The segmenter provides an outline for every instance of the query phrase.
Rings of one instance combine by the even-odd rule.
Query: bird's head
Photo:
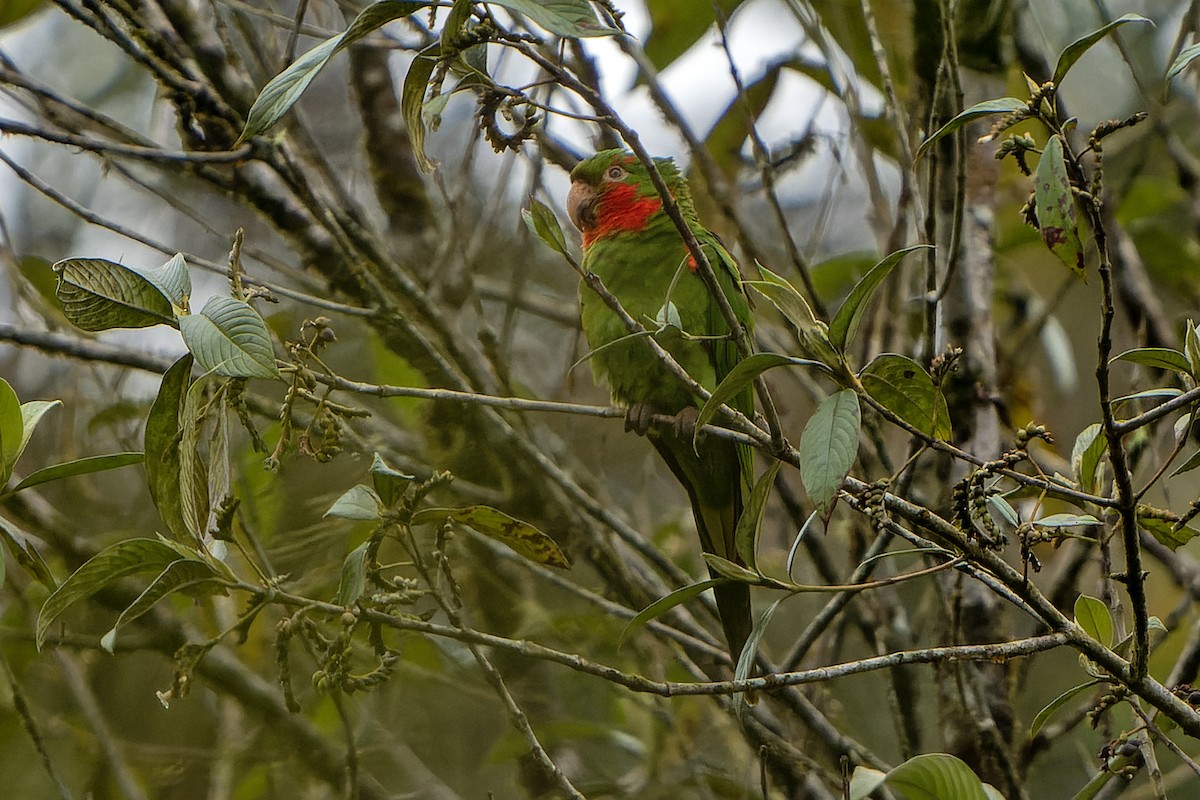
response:
[[[616,233],[643,231],[656,214],[661,216],[662,202],[652,183],[646,166],[628,151],[614,149],[599,152],[581,161],[571,172],[572,184],[567,199],[567,211],[572,222],[582,233],[585,248],[600,238]],[[672,159],[660,158],[654,161],[677,202],[690,206],[690,198],[685,184]]]

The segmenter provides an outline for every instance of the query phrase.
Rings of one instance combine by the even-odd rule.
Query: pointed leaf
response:
[[[148,281],[171,302],[176,313],[187,313],[192,289],[189,271],[182,253],[178,253],[165,263],[155,268],[131,268]]]
[[[999,495],[988,495],[986,502],[988,508],[995,512],[1002,519],[1016,529],[1020,524],[1019,516],[1014,507],[1003,497]]]
[[[621,633],[617,643],[619,649],[629,636],[645,625],[679,605],[688,601],[709,589],[729,582],[729,578],[712,578],[682,587],[653,602],[632,618]]]
[[[772,353],[755,353],[737,362],[701,407],[695,423],[696,437],[700,435],[704,426],[708,424],[714,419],[719,408],[730,401],[754,381],[756,377],[769,369],[782,365],[822,367],[820,362]]]
[[[15,528],[10,526],[4,519],[0,517],[0,538],[17,563],[27,574],[52,591],[57,588],[58,584],[41,554],[31,542]]]
[[[984,101],[976,104],[961,112],[924,140],[917,149],[913,161],[919,160],[932,145],[945,136],[955,132],[972,121],[987,116],[1001,114],[1010,114],[1027,107],[1027,102],[1011,97],[1005,97]]]
[[[84,564],[63,582],[46,600],[39,614],[36,633],[36,644],[40,649],[50,628],[58,617],[77,602],[87,599],[117,579],[141,572],[160,572],[180,558],[180,550],[161,540],[140,538],[120,542],[103,550]],[[204,562],[198,553],[191,560]]]
[[[873,266],[852,290],[835,314],[829,325],[829,339],[837,350],[844,352],[856,332],[861,316],[874,293],[893,268],[908,254],[921,249],[932,249],[931,245],[919,244],[891,253]]]
[[[865,369],[860,378],[863,386],[874,399],[921,432],[947,442],[953,438],[948,409],[944,396],[921,365],[909,358],[894,354],[883,354],[874,359]]]
[[[218,573],[207,563],[191,559],[182,558],[167,565],[142,593],[121,613],[113,627],[102,637],[101,646],[112,655],[114,650],[117,633],[125,626],[151,610],[158,602],[174,593],[184,591],[192,593],[204,586],[214,592],[222,590]]]
[[[1170,399],[1178,396],[1183,393],[1181,389],[1170,387],[1161,387],[1142,391],[1126,395],[1111,400],[1114,410],[1121,404],[1146,400]]]
[[[330,38],[305,53],[263,87],[248,113],[246,125],[234,146],[269,129],[293,106],[314,78],[337,52],[389,22],[409,15],[425,6],[426,2],[400,2],[396,0],[384,0],[371,4],[362,10],[345,32]]]
[[[214,296],[208,300],[199,315],[188,315],[180,318],[180,327],[185,343],[203,370],[230,377],[279,379],[267,326],[261,317],[247,302],[227,296]]]
[[[1200,466],[1200,450],[1197,450],[1182,464],[1171,473],[1169,477],[1173,477],[1190,471]]]
[[[332,602],[337,605],[344,606],[350,606],[357,602],[365,589],[365,558],[372,540],[368,539],[351,551],[344,561],[338,588]]]
[[[433,164],[425,153],[426,124],[424,117],[424,101],[429,82],[437,65],[440,55],[440,47],[436,43],[425,48],[412,59],[404,80],[401,95],[401,109],[406,122],[412,153],[422,171],[431,171]]]
[[[567,38],[605,36],[620,33],[616,29],[601,25],[587,0],[490,0],[490,4],[501,6],[520,13],[539,26],[558,36]]]
[[[13,462],[20,458],[33,434],[44,416],[51,409],[62,405],[62,401],[55,400],[51,401],[28,401],[20,405],[22,424],[22,432],[20,438],[20,443]]]
[[[1200,54],[1200,43],[1196,43],[1182,50],[1172,63],[1165,76],[1164,83],[1169,84],[1173,79],[1193,62]]]
[[[824,322],[817,320],[807,301],[788,281],[759,265],[764,280],[743,282],[768,299],[796,329],[802,354],[832,368],[840,362],[840,358],[829,339],[828,328]]]
[[[1031,524],[1044,528],[1057,528],[1100,525],[1102,523],[1095,516],[1088,514],[1080,515],[1065,513],[1051,514],[1041,519],[1033,520]]]
[[[745,503],[745,507],[737,523],[735,538],[735,551],[749,570],[757,572],[757,544],[762,521],[766,506],[775,478],[781,465],[780,461],[775,461],[758,479]]]
[[[878,770],[862,766],[856,766],[851,777],[849,791],[849,800],[867,800],[886,780],[887,774]]]
[[[826,517],[832,508],[838,492],[856,457],[861,420],[858,399],[852,390],[844,389],[825,399],[806,424],[800,440],[801,478],[811,501]]]
[[[1112,647],[1114,629],[1110,610],[1104,603],[1097,598],[1081,594],[1077,599],[1074,609],[1075,621],[1086,633],[1107,647]]]
[[[329,509],[325,512],[324,517],[336,517],[355,520],[376,520],[381,519],[384,507],[380,497],[373,488],[360,484],[352,487],[341,495]]]
[[[514,518],[497,509],[482,505],[455,509],[425,509],[413,514],[412,525],[450,522],[470,528],[483,535],[501,542],[520,555],[534,562],[554,567],[569,568],[570,562],[566,555],[552,538],[529,523]]]
[[[180,420],[181,428],[179,448],[180,456],[180,509],[188,532],[194,541],[202,541],[208,532],[211,509],[208,474],[200,454],[200,437],[207,409],[205,386],[206,377],[201,377],[193,383],[186,393]],[[218,416],[224,412],[216,410]]]
[[[1091,493],[1096,490],[1097,471],[1101,460],[1107,451],[1107,441],[1103,434],[1099,423],[1094,423],[1083,429],[1077,437],[1072,450],[1071,464],[1075,479],[1083,491]]]
[[[713,553],[702,553],[703,557],[708,566],[720,576],[740,582],[758,586],[764,582],[763,576],[729,560]]]
[[[530,209],[523,209],[521,213],[527,228],[544,243],[553,250],[562,255],[569,255],[569,249],[559,221],[553,211],[545,204],[535,198],[530,197]]]
[[[1110,363],[1120,360],[1151,368],[1173,371],[1183,375],[1190,374],[1191,366],[1186,355],[1179,351],[1169,348],[1147,347],[1128,350],[1112,358]]]
[[[6,483],[11,475],[14,464],[20,454],[25,428],[21,404],[15,392],[7,381],[0,377],[0,480],[0,488]]]
[[[176,361],[163,376],[158,394],[153,403],[146,422],[144,437],[145,467],[149,491],[153,502],[170,532],[181,539],[189,534],[182,512],[181,491],[181,467],[180,448],[182,427],[181,422],[185,396],[191,384],[192,355],[188,354]]]
[[[787,594],[771,603],[755,621],[739,656],[735,667],[734,680],[746,680],[749,676],[761,641],[774,614],[782,602],[787,599]],[[739,708],[747,701],[744,693],[738,693],[736,701]]]
[[[124,452],[86,457],[50,466],[36,471],[28,476],[12,489],[15,492],[58,479],[109,470],[143,462],[145,455],[141,452]]]
[[[1185,526],[1177,529],[1175,523],[1169,520],[1156,517],[1138,515],[1138,524],[1148,532],[1161,544],[1165,545],[1173,551],[1199,534],[1200,532],[1189,526]]]
[[[1071,68],[1085,52],[1103,38],[1120,26],[1133,22],[1152,22],[1141,15],[1128,13],[1096,30],[1078,39],[1066,47],[1059,56],[1052,79],[1055,85],[1059,84]]]
[[[1073,687],[1065,691],[1040,710],[1031,724],[1029,736],[1034,737],[1051,717],[1060,709],[1078,695],[1100,684],[1100,680],[1093,680]]]
[[[56,295],[61,303],[64,314],[72,324],[85,331],[100,331],[115,328],[140,328],[161,324],[178,325],[170,300],[152,283],[136,271],[117,263],[101,259],[65,259],[52,266],[57,276]]]
[[[373,486],[384,507],[389,508],[394,505],[415,478],[415,476],[400,472],[389,466],[383,459],[378,452],[375,452],[370,472]]]
[[[1081,277],[1086,277],[1083,249],[1078,230],[1077,213],[1064,158],[1062,139],[1056,134],[1048,140],[1038,164],[1035,183],[1034,202],[1040,233],[1047,246],[1064,264]]]
[[[898,791],[911,800],[988,800],[982,782],[964,762],[954,756],[942,753],[920,755],[908,760],[888,773],[886,785]]]

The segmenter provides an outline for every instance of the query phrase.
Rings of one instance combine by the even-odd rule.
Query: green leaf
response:
[[[831,368],[841,363],[841,358],[834,348],[829,338],[827,325],[816,318],[809,305],[802,295],[787,281],[759,264],[764,280],[743,282],[768,299],[796,329],[802,354]]]
[[[378,452],[375,452],[370,472],[374,489],[385,508],[391,508],[416,477],[391,468],[383,459]]]
[[[1178,396],[1183,393],[1181,389],[1170,387],[1162,387],[1138,392],[1126,395],[1111,400],[1114,410],[1120,405],[1124,403],[1135,402],[1145,400],[1170,399]]]
[[[1173,79],[1193,62],[1200,54],[1200,43],[1196,43],[1182,50],[1172,63],[1169,68],[1164,79],[1164,84],[1169,84]]]
[[[420,168],[424,171],[431,171],[433,164],[426,155],[424,145],[426,134],[426,125],[423,113],[424,109],[424,100],[429,83],[440,57],[440,47],[436,44],[432,44],[413,57],[403,83],[401,94],[401,109],[406,122],[412,152]]]
[[[1100,520],[1090,514],[1080,515],[1065,513],[1051,514],[1041,519],[1033,520],[1031,524],[1044,528],[1057,528],[1101,525]]]
[[[894,354],[882,354],[874,359],[864,370],[860,377],[863,386],[875,400],[922,433],[946,441],[953,439],[948,409],[944,396],[921,365],[909,358]]]
[[[1081,594],[1076,601],[1074,609],[1075,622],[1089,635],[1107,647],[1111,647],[1113,642],[1113,623],[1110,610],[1104,603],[1097,598]]]
[[[1199,534],[1200,532],[1187,525],[1177,530],[1175,523],[1170,520],[1155,517],[1138,515],[1138,524],[1148,532],[1161,544],[1165,545],[1173,551]]]
[[[873,266],[851,291],[831,320],[828,333],[830,341],[837,350],[844,352],[856,332],[859,322],[868,302],[882,282],[896,265],[907,255],[921,249],[932,249],[931,245],[919,244],[891,253]]]
[[[0,377],[0,480],[0,486],[6,484],[12,473],[13,466],[20,453],[25,430],[21,404],[15,392],[6,380]]]
[[[13,463],[20,458],[33,434],[44,416],[51,409],[62,405],[62,401],[54,400],[52,401],[28,401],[21,404],[20,408],[22,420],[22,431],[19,447]]]
[[[384,510],[384,506],[380,497],[375,490],[359,483],[343,493],[325,513],[324,517],[336,517],[354,520],[377,520],[381,518]]]
[[[714,16],[709,5],[699,6],[692,0],[656,0],[647,4],[651,28],[644,45],[645,54],[659,71],[664,69],[682,55],[700,39],[714,23]],[[718,0],[721,11],[728,17],[741,4],[742,0]]]
[[[1065,691],[1040,710],[1035,717],[1031,724],[1029,736],[1034,737],[1051,717],[1075,697],[1085,691],[1101,684],[1100,680],[1093,680],[1074,687]]]
[[[713,553],[702,553],[703,557],[708,566],[720,576],[732,580],[753,585],[758,585],[764,583],[763,576],[729,560]]]
[[[661,616],[670,610],[688,601],[709,589],[729,582],[728,578],[712,578],[682,587],[653,602],[632,618],[621,633],[617,645],[619,649],[630,635],[653,620]]]
[[[695,440],[700,436],[703,428],[713,420],[721,406],[729,402],[754,381],[756,377],[769,369],[783,365],[823,367],[820,362],[772,353],[755,353],[737,362],[701,407],[695,422]]]
[[[735,551],[749,570],[758,572],[757,561],[757,544],[763,516],[775,477],[781,465],[780,461],[775,461],[757,480],[746,502],[741,516],[737,522],[735,537]]]
[[[1071,457],[1071,464],[1075,479],[1083,491],[1090,493],[1095,492],[1097,471],[1101,460],[1107,451],[1107,440],[1103,435],[1100,423],[1093,423],[1082,430],[1075,440]]]
[[[454,523],[470,528],[483,535],[501,542],[520,555],[534,562],[554,567],[569,568],[570,562],[566,555],[551,537],[528,523],[512,517],[497,509],[482,505],[455,509],[425,509],[413,514],[412,525]]]
[[[139,328],[165,324],[177,327],[178,323],[170,300],[151,282],[136,271],[117,263],[101,259],[65,259],[52,265],[57,277],[56,294],[69,321],[84,331],[99,331],[117,328]]]
[[[179,473],[180,507],[187,531],[195,541],[202,541],[208,530],[211,509],[208,474],[200,455],[200,436],[206,412],[204,376],[192,383],[185,396],[180,419],[180,469]],[[219,415],[225,413],[218,408],[215,412]]]
[[[1003,496],[997,495],[988,495],[986,502],[987,506],[998,514],[1002,519],[1015,528],[1019,526],[1020,522],[1019,516],[1015,509]]]
[[[887,774],[881,771],[859,765],[855,768],[850,781],[849,794],[850,800],[865,800],[886,781]]]
[[[920,754],[889,771],[885,785],[904,794],[910,800],[988,800],[982,782],[962,760],[946,753]]]
[[[761,641],[774,614],[782,602],[787,598],[787,594],[771,603],[755,621],[744,645],[738,657],[734,675],[735,680],[745,680],[749,678],[753,663]],[[747,701],[744,693],[739,693],[737,700],[739,708]]]
[[[188,354],[176,361],[163,376],[159,390],[147,418],[144,435],[145,469],[151,498],[170,532],[181,539],[188,535],[188,527],[182,515],[180,446],[181,440],[181,419],[186,394],[191,384],[192,355]]]
[[[203,587],[214,591],[223,591],[218,573],[208,563],[190,558],[182,558],[167,565],[142,593],[122,612],[114,625],[101,639],[101,647],[111,654],[114,650],[116,637],[120,629],[146,613],[161,600],[177,592],[194,593]]]
[[[192,290],[190,275],[184,256],[178,253],[157,268],[131,268],[149,282],[170,301],[176,314],[187,312]]]
[[[522,209],[521,214],[528,229],[544,243],[553,250],[562,255],[569,255],[568,246],[559,221],[552,210],[545,204],[535,198],[530,197],[530,209]]]
[[[36,471],[28,476],[11,490],[15,492],[48,482],[68,477],[104,471],[143,462],[145,455],[141,452],[124,452],[86,457],[50,466]]]
[[[208,300],[199,315],[188,315],[180,318],[180,327],[185,343],[204,372],[215,372],[226,377],[279,379],[268,329],[260,315],[247,302],[227,296],[214,296]]]
[[[617,30],[601,25],[587,0],[490,0],[490,4],[504,7],[522,14],[534,23],[556,35],[566,38],[603,36],[617,34]]]
[[[1200,466],[1200,450],[1197,450],[1182,464],[1171,473],[1169,477],[1173,477],[1190,471]]]
[[[825,399],[805,425],[800,441],[801,479],[812,503],[821,510],[822,516],[827,517],[831,511],[842,483],[855,460],[861,420],[858,399],[852,390],[844,389]]]
[[[36,548],[17,530],[9,525],[4,519],[0,517],[0,538],[17,563],[27,574],[52,591],[57,587],[57,583],[44,559]]]
[[[972,121],[983,117],[998,114],[1009,114],[1028,107],[1025,101],[1010,97],[1004,97],[980,102],[962,111],[923,141],[918,148],[914,157],[914,161],[919,160],[934,143],[944,137],[956,131]]]
[[[352,606],[362,594],[365,589],[365,558],[372,540],[367,540],[352,550],[347,556],[343,564],[338,589],[332,601],[335,605],[346,606]]]
[[[1147,347],[1128,350],[1112,358],[1110,363],[1120,360],[1151,368],[1173,371],[1185,375],[1190,375],[1191,366],[1186,355],[1179,351],[1169,348]]]
[[[133,574],[152,571],[161,572],[169,565],[179,560],[182,554],[189,553],[188,559],[205,563],[200,555],[159,539],[138,538],[120,542],[105,549],[90,559],[63,582],[46,600],[39,614],[36,631],[36,645],[40,649],[50,628],[58,617],[73,605],[92,596],[117,579]]]
[[[1034,202],[1040,234],[1047,246],[1064,264],[1081,277],[1086,277],[1083,249],[1078,230],[1077,213],[1065,163],[1062,139],[1057,135],[1051,135],[1039,161],[1035,179]]]
[[[1060,55],[1051,80],[1057,86],[1080,57],[1096,43],[1120,26],[1133,22],[1152,22],[1139,14],[1125,14],[1096,30],[1076,40],[1065,48]]]
[[[262,133],[274,125],[296,102],[314,78],[337,52],[389,22],[410,15],[428,4],[424,2],[401,2],[397,0],[382,0],[365,7],[346,30],[309,50],[265,85],[254,102],[247,116],[246,125],[235,143],[235,147],[251,137]]]

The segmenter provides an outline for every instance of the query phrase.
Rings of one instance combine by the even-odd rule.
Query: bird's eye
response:
[[[607,171],[607,177],[611,180],[619,180],[626,174],[624,168],[617,166],[612,166]]]

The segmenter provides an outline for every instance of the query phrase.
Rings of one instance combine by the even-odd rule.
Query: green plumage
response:
[[[657,340],[696,381],[711,392],[738,362],[738,349],[718,305],[693,265],[677,228],[656,203],[658,196],[643,165],[626,152],[610,149],[583,161],[573,170],[572,217],[584,232],[584,268],[597,275],[630,315],[652,331],[661,326],[655,320],[673,322],[690,336],[713,337],[695,340],[669,329],[656,335]],[[734,545],[736,527],[753,479],[751,448],[712,436],[704,438],[695,452],[691,439],[668,427],[649,430],[648,437],[688,494],[703,550],[740,563]],[[641,337],[629,338],[624,324],[596,293],[582,285],[580,300],[583,329],[593,353],[590,361],[597,377],[607,383],[616,402],[627,406],[642,405],[654,411],[673,416],[700,402],[655,355]],[[707,257],[738,321],[748,329],[752,319],[736,265],[716,237],[697,221],[687,186],[671,160],[659,159],[657,165]],[[749,589],[745,584],[729,583],[715,589],[722,624],[735,662],[751,630]],[[753,394],[747,388],[730,404],[749,416],[753,410]]]

